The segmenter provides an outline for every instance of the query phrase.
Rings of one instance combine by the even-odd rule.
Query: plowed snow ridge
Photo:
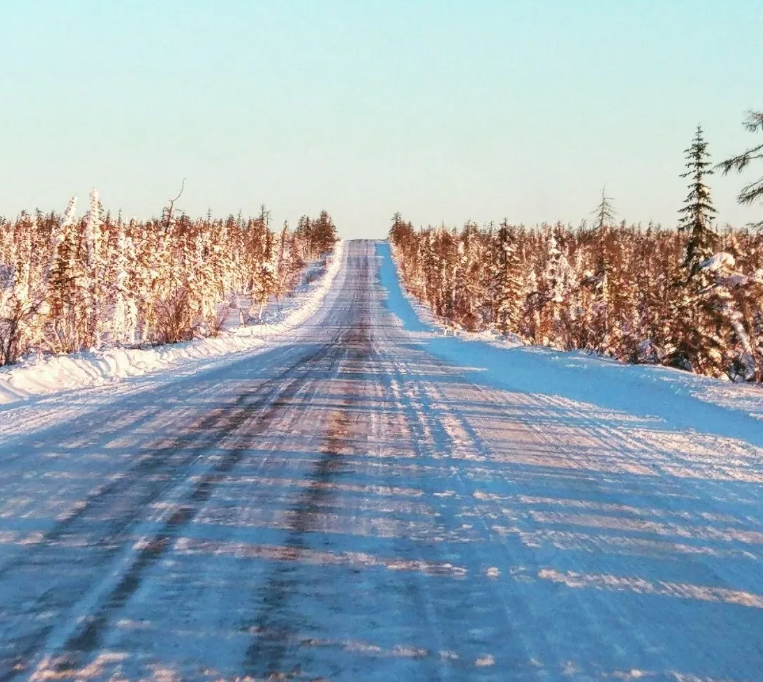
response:
[[[41,358],[0,370],[0,405],[39,395],[77,388],[103,385],[129,377],[134,377],[161,371],[184,368],[212,358],[259,349],[264,351],[268,346],[268,340],[303,323],[319,308],[341,267],[344,243],[339,241],[330,257],[325,272],[299,299],[296,306],[284,310],[283,318],[278,322],[230,329],[214,338],[206,338],[149,348],[109,348],[102,350]]]

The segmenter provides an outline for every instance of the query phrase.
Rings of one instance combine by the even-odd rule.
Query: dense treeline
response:
[[[161,218],[143,222],[127,221],[104,212],[94,190],[86,216],[76,218],[76,199],[72,199],[64,214],[23,213],[13,221],[0,218],[0,365],[11,364],[28,351],[70,352],[113,344],[125,345],[167,343],[218,333],[232,301],[249,300],[240,313],[242,323],[246,323],[245,310],[257,315],[271,296],[280,297],[288,293],[298,280],[306,261],[316,259],[331,249],[337,238],[335,225],[325,211],[316,219],[303,217],[293,232],[286,225],[278,232],[270,228],[268,212],[263,207],[259,216],[245,219],[240,217],[193,219],[168,207]]]
[[[687,281],[683,262],[688,238],[674,230],[622,225],[575,229],[559,224],[530,229],[505,223],[482,230],[472,223],[460,229],[432,228],[416,231],[398,216],[390,234],[404,283],[410,292],[429,305],[437,316],[472,331],[489,329],[521,337],[525,341],[567,350],[582,348],[634,362],[664,363],[713,375],[727,374],[759,379],[763,353],[760,305],[763,271],[757,270],[763,251],[762,235],[744,231],[719,235],[722,252],[707,265],[712,282],[706,287]]]
[[[630,362],[659,363],[714,376],[760,381],[763,369],[763,235],[752,229],[716,231],[712,226],[714,211],[705,178],[712,173],[701,128],[687,152],[689,190],[677,229],[616,224],[609,199],[603,196],[592,225],[575,228],[558,223],[530,229],[505,222],[482,229],[470,222],[460,230],[441,227],[416,230],[397,213],[393,219],[390,237],[404,284],[411,293],[430,306],[437,317],[471,331],[490,330],[559,349],[587,349]]]

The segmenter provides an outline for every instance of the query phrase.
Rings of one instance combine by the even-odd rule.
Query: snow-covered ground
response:
[[[332,285],[341,265],[344,242],[338,242],[333,253],[328,258],[324,269],[319,262],[310,264],[303,275],[303,281],[290,296],[279,302],[272,300],[263,313],[261,321],[253,321],[247,326],[235,326],[239,317],[236,311],[231,311],[224,331],[217,336],[161,346],[138,348],[108,348],[103,350],[65,355],[26,358],[20,364],[0,369],[0,406],[30,397],[90,386],[100,386],[127,378],[169,370],[179,371],[202,366],[211,359],[233,354],[267,349],[277,336],[302,323],[317,310]]]
[[[6,406],[0,420],[0,680],[249,680],[259,682],[567,681],[750,682],[763,680],[763,447],[755,442],[761,421],[742,410],[680,392],[670,381],[638,378],[641,371],[660,378],[665,372],[532,349],[509,349],[443,335],[420,320],[402,293],[385,244],[349,242],[335,280],[317,312],[263,352]]]
[[[419,302],[400,286],[395,264],[386,241],[376,246],[384,258],[381,273],[385,287],[392,290],[393,307],[407,331],[418,332],[431,352],[480,373],[479,380],[515,390],[564,396],[610,409],[620,409],[646,417],[653,417],[676,429],[692,429],[724,436],[741,437],[763,446],[763,389],[759,385],[734,383],[660,366],[627,364],[583,351],[564,352],[504,339],[492,332],[470,333],[440,324],[425,305]]]

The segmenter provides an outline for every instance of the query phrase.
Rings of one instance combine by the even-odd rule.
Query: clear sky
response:
[[[70,195],[85,196],[96,185],[105,207],[141,217],[156,215],[186,176],[186,191],[178,205],[190,214],[254,213],[264,201],[278,222],[327,209],[346,238],[384,235],[395,210],[419,225],[509,218],[511,222],[579,221],[595,207],[603,184],[614,198],[618,216],[632,222],[654,220],[673,225],[684,195],[683,154],[699,122],[704,126],[714,162],[761,141],[740,126],[747,109],[763,108],[763,1],[751,0],[0,0],[0,214],[14,215],[23,208],[63,209]],[[720,223],[741,224],[762,217],[763,207],[737,208],[734,194],[762,168],[751,168],[749,175],[711,178]]]

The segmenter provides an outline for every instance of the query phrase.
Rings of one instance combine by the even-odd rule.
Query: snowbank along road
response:
[[[692,432],[668,431],[644,418],[552,395],[507,390],[429,352],[423,335],[404,331],[377,273],[388,252],[372,242],[349,242],[341,271],[320,312],[273,351],[235,359],[161,385],[109,394],[109,388],[83,391],[37,406],[38,423],[0,443],[0,679],[249,679],[346,681],[441,680],[666,680],[707,682],[763,680],[763,543],[760,451],[742,441],[714,450]],[[0,413],[3,421],[27,414],[19,408]]]

